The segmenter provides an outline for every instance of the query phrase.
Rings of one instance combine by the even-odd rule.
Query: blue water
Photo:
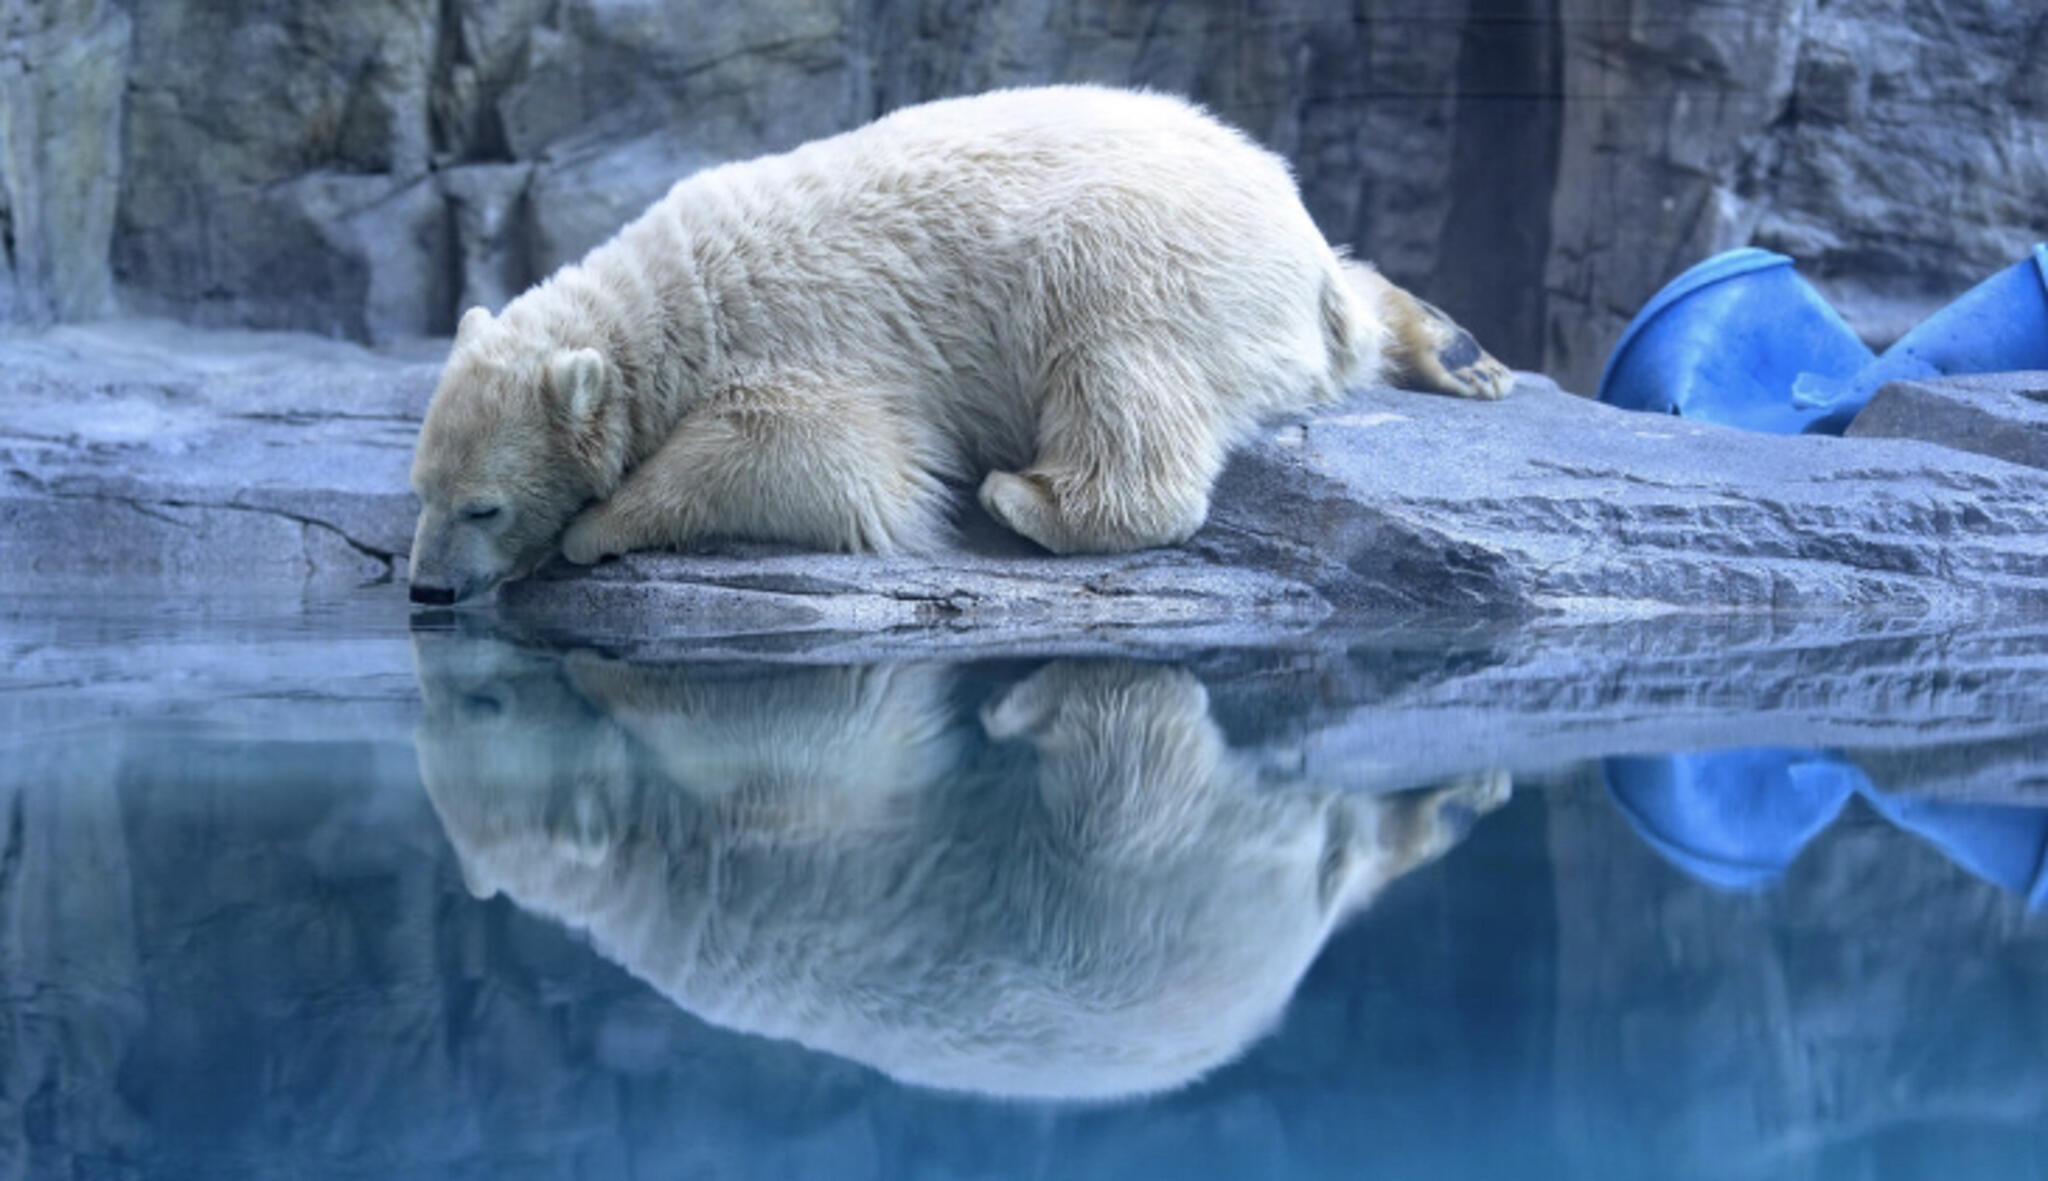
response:
[[[1186,650],[1102,642],[955,660],[902,636],[853,661],[861,640],[589,644],[478,616],[419,620],[387,601],[316,607],[17,602],[0,637],[0,1177],[187,1178],[2040,1178],[2048,1175],[2048,628],[1962,634],[1644,627],[1597,633],[1310,637],[1276,648]]]

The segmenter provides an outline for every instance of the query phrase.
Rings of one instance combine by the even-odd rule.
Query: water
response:
[[[319,607],[17,600],[0,636],[0,1177],[1555,1178],[2048,1177],[2048,626],[1937,633],[1873,625],[1661,622],[1569,631],[1303,637],[1283,648],[1180,651],[1093,636],[1058,653],[999,651],[938,663],[918,638],[826,637],[587,645],[472,616],[418,621],[385,599]]]

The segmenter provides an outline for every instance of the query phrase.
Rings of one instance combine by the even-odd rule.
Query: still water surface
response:
[[[5,621],[0,707],[0,1177],[953,1178],[2044,1178],[2048,1163],[2048,627],[1959,635],[1624,630],[1595,636],[1312,639],[1274,650],[1019,653],[939,662],[906,643],[882,660],[818,662],[799,645],[602,647],[539,639],[480,618],[409,621],[394,602],[293,609],[19,601]]]

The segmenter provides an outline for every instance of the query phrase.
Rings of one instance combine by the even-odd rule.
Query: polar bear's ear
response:
[[[605,363],[601,354],[595,349],[584,348],[557,352],[550,362],[550,380],[557,394],[575,422],[586,422],[595,415],[600,403],[605,373]]]
[[[481,305],[472,307],[464,313],[458,324],[454,342],[459,346],[472,341],[492,323],[491,313]]]

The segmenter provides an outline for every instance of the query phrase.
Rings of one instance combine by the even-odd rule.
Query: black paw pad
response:
[[[1452,339],[1438,351],[1437,358],[1447,371],[1455,372],[1473,364],[1483,357],[1483,350],[1469,333],[1459,330]]]

